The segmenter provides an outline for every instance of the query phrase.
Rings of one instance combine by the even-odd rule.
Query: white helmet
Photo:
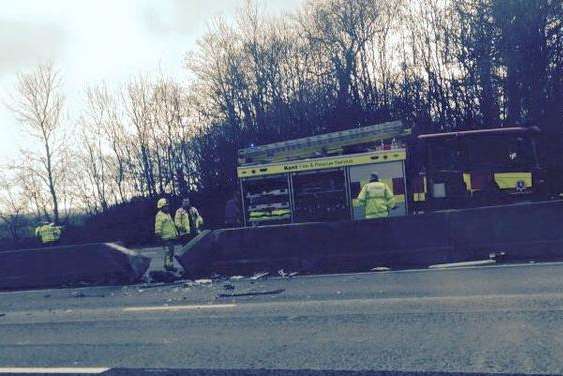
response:
[[[168,205],[168,203],[166,199],[167,198],[160,198],[157,203],[157,208],[160,209]]]

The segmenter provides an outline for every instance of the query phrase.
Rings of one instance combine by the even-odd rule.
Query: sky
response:
[[[138,74],[159,71],[183,80],[189,76],[183,65],[185,55],[196,47],[197,40],[205,33],[214,17],[220,16],[233,21],[237,10],[246,3],[242,0],[0,0],[0,165],[16,158],[20,149],[34,147],[18,122],[3,103],[9,102],[17,80],[17,74],[30,71],[39,63],[52,62],[62,74],[68,114],[71,118],[77,111],[86,86],[96,84],[104,80],[115,86]],[[290,12],[297,8],[304,0],[263,0],[267,11],[271,13]]]

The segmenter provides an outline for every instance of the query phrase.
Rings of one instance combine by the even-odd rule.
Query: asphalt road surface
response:
[[[199,284],[187,283],[154,287],[138,286],[61,289],[0,293],[0,367],[121,367],[235,369],[262,368],[283,369],[427,371],[467,372],[563,373],[563,263],[515,265],[443,270],[405,271],[325,276],[306,276],[287,279],[275,278]],[[271,293],[271,294],[225,297],[219,294],[248,294]]]

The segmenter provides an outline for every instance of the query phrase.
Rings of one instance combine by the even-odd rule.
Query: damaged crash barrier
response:
[[[13,289],[95,285],[110,284],[125,284],[138,282],[142,279],[150,264],[150,258],[114,243],[89,243],[84,244],[17,250],[0,252],[0,289]]]

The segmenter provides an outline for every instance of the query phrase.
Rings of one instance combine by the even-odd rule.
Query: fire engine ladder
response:
[[[405,127],[401,121],[394,121],[374,125],[298,139],[294,140],[247,148],[239,150],[238,166],[257,164],[270,163],[319,157],[324,156],[339,155],[343,153],[345,148],[350,146],[366,144],[374,144],[380,141],[387,140],[394,138],[399,139],[410,135],[410,129]]]

